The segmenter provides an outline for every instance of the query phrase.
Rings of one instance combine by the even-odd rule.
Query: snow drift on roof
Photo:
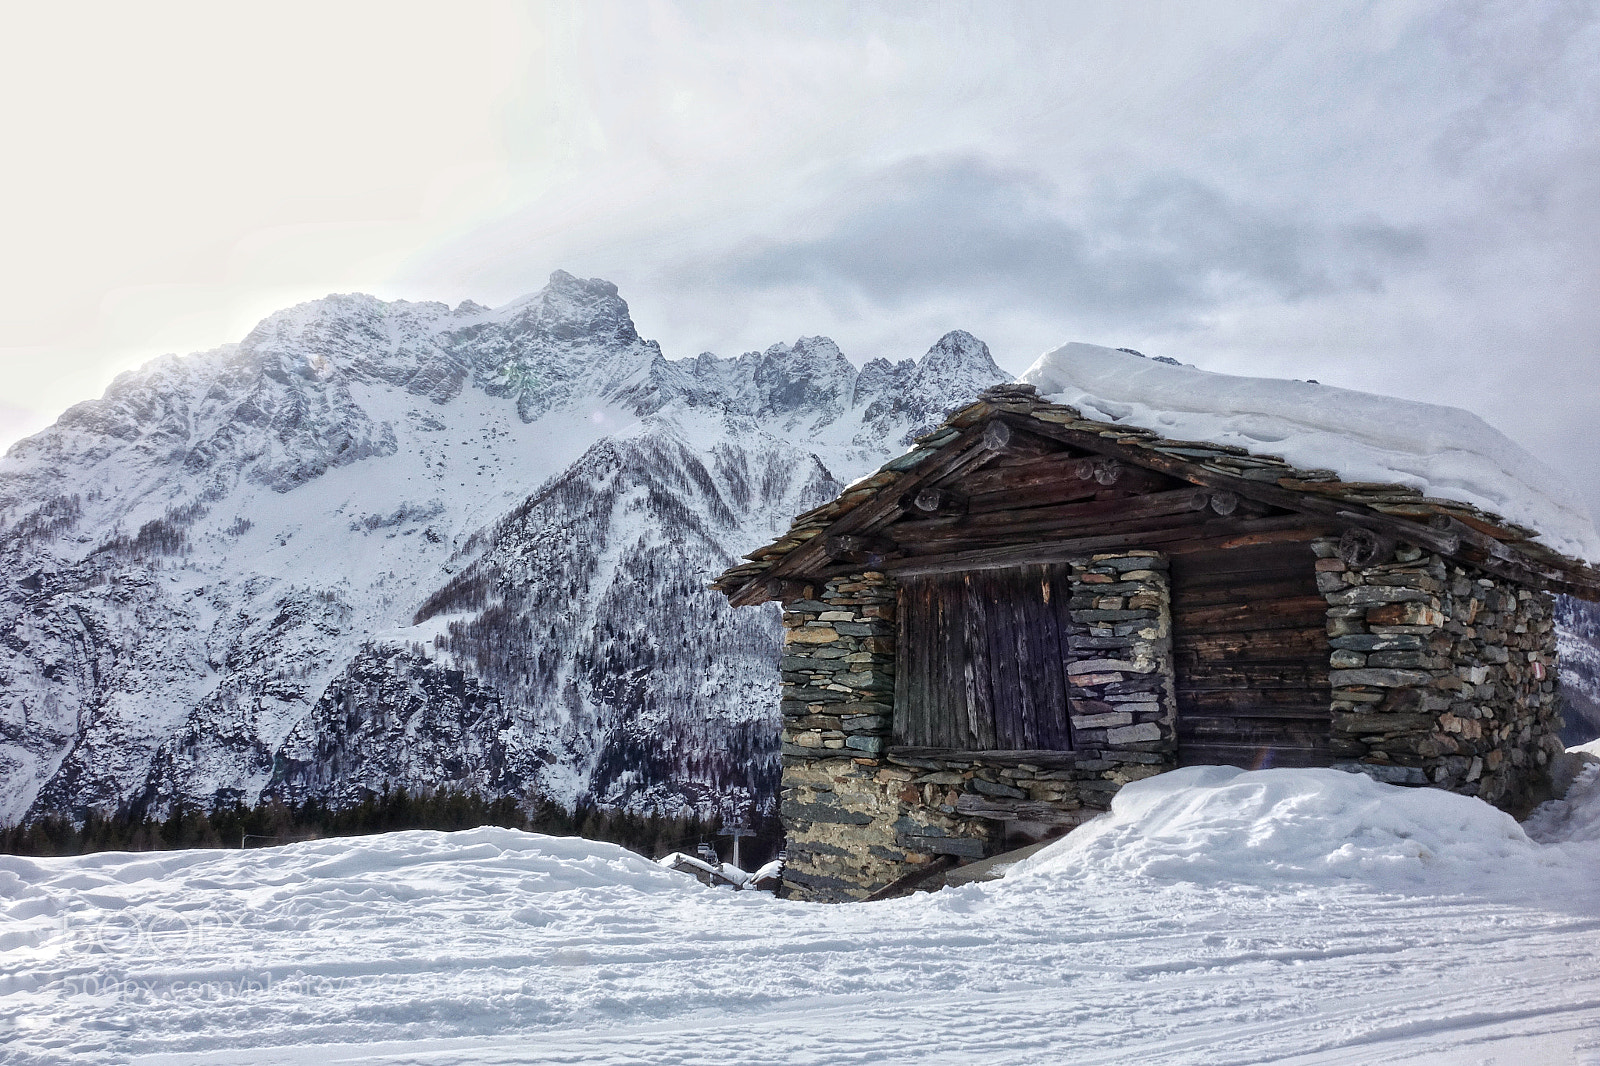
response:
[[[1463,410],[1300,381],[1228,375],[1160,362],[1122,351],[1083,343],[1069,343],[1040,357],[1022,377],[1052,401],[1076,407],[1087,417],[1136,425],[1170,438],[1232,445],[1281,457],[1297,467],[1334,469],[1344,481],[1396,483],[1418,489],[1426,495],[1468,503],[1539,531],[1542,544],[1569,556],[1600,563],[1600,535],[1571,487],[1563,478],[1478,417]]]

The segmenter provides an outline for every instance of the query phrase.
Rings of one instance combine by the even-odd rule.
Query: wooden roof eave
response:
[[[1507,543],[1483,530],[1496,527],[1449,500],[1435,507],[1418,495],[1399,505],[1341,497],[1340,481],[1316,482],[1314,491],[1220,471],[1216,465],[1184,453],[1189,449],[1141,428],[1104,425],[1076,417],[1069,420],[1096,428],[1080,428],[1037,413],[1077,415],[1074,410],[1053,405],[979,401],[958,411],[927,439],[956,428],[960,434],[914,466],[895,473],[888,466],[873,477],[891,476],[867,498],[821,528],[792,528],[781,540],[802,539],[773,564],[726,592],[733,606],[753,605],[775,597],[773,590],[860,567],[842,567],[827,554],[829,537],[869,534],[897,519],[904,511],[899,502],[912,491],[965,473],[995,457],[1006,442],[990,428],[998,424],[1084,451],[1099,454],[1201,486],[1346,527],[1354,526],[1463,560],[1491,574],[1521,584],[1600,601],[1600,570],[1525,539]],[[1284,480],[1307,476],[1307,472],[1227,446],[1212,445],[1219,459],[1237,455],[1251,461],[1247,467],[1282,468]],[[806,513],[814,517],[832,504]]]
[[[899,502],[907,493],[964,472],[993,457],[997,452],[986,444],[985,431],[992,418],[969,424],[959,435],[937,451],[878,490],[877,494],[851,509],[787,554],[774,565],[728,593],[730,604],[737,607],[760,603],[770,598],[768,583],[793,580],[829,562],[826,547],[827,539],[833,536],[868,533],[898,516],[902,510]],[[967,415],[976,404],[960,412]]]
[[[1072,446],[1097,451],[1140,466],[1208,487],[1233,492],[1261,503],[1358,526],[1464,560],[1488,572],[1520,584],[1564,592],[1592,600],[1600,599],[1600,571],[1551,552],[1542,561],[1453,517],[1436,511],[1425,522],[1389,514],[1348,499],[1287,489],[1271,483],[1217,473],[1191,460],[1135,444],[1124,444],[1090,432],[1036,419],[999,415],[1020,428]],[[1565,566],[1554,565],[1551,556],[1561,559]]]

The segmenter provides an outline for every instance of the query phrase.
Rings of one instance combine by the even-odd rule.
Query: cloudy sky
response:
[[[641,330],[673,356],[738,352],[821,332],[856,359],[917,355],[950,327],[972,330],[1015,372],[1066,339],[1130,346],[1218,370],[1304,378],[1469,407],[1559,467],[1600,512],[1600,438],[1593,430],[1600,373],[1600,11],[1591,1],[1044,3],[392,3],[12,6],[0,50],[6,165],[0,169],[0,445],[40,425],[150,356],[237,340],[268,311],[333,291],[496,304],[538,288],[554,267],[618,282]]]

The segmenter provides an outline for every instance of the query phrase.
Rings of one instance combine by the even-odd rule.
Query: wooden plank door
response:
[[[911,577],[901,582],[894,734],[901,745],[968,750],[1071,750],[1066,665],[1070,641],[1068,568],[1054,565]]]
[[[1250,768],[1328,765],[1331,722],[1326,602],[1315,586],[1314,556],[1307,544],[1280,544],[1171,555],[1172,613],[1180,765],[1221,764]]]

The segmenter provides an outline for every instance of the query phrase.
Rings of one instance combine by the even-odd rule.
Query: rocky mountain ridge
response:
[[[771,794],[778,621],[763,612],[734,612],[703,588],[709,576],[893,452],[946,409],[1005,377],[976,338],[952,332],[918,360],[874,360],[858,371],[826,337],[734,356],[671,360],[638,333],[614,285],[556,272],[544,290],[497,309],[334,296],[271,315],[237,345],[153,362],[8,451],[0,475],[0,822],[41,813],[276,796],[344,801],[386,783],[680,808],[710,809]]]

